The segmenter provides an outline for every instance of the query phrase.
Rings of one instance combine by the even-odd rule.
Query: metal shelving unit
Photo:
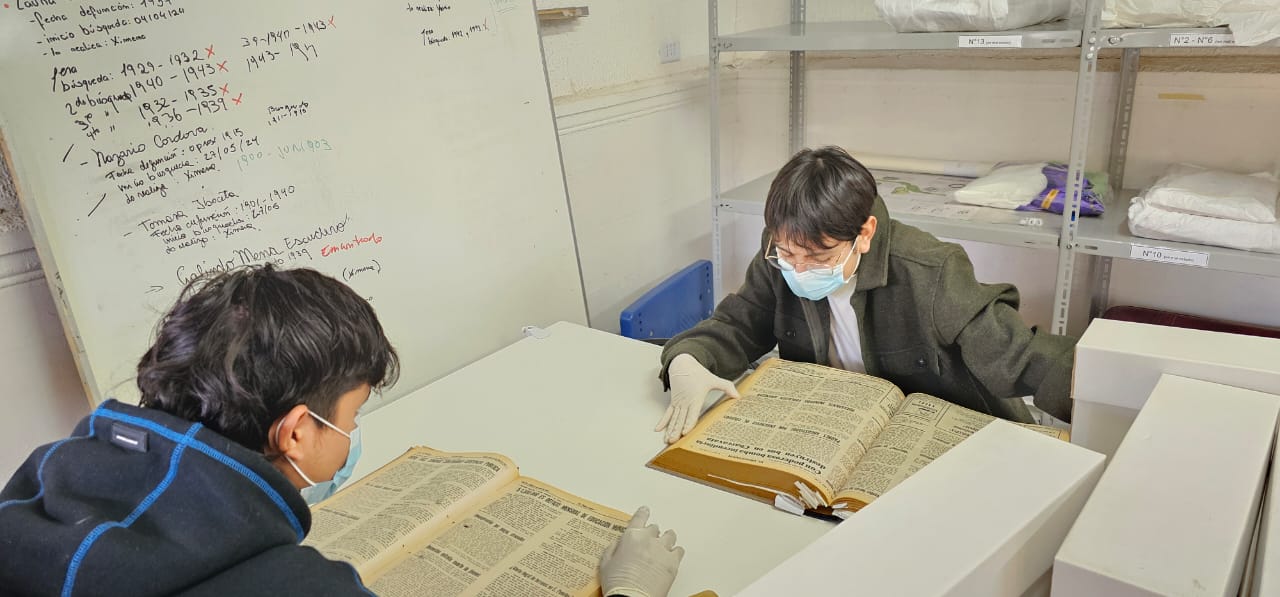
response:
[[[1079,212],[1090,123],[1095,110],[1094,94],[1100,49],[1124,48],[1109,166],[1110,181],[1122,182],[1141,47],[1228,47],[1235,44],[1227,28],[1100,29],[1101,0],[1087,0],[1084,19],[1056,22],[1014,31],[959,33],[897,33],[881,22],[805,23],[806,0],[791,0],[790,24],[719,36],[717,0],[709,0],[711,146],[714,280],[716,297],[722,296],[721,212],[760,214],[773,173],[722,192],[719,174],[719,65],[721,53],[749,51],[790,52],[789,130],[790,149],[793,153],[804,146],[805,51],[931,50],[1080,48],[1068,169],[1068,208],[1065,215],[1037,214],[1044,222],[1040,228],[995,221],[951,219],[890,212],[897,219],[941,237],[1017,246],[1059,249],[1054,292],[1053,333],[1066,333],[1076,255],[1089,256],[1093,290],[1091,316],[1106,307],[1112,257],[1181,263],[1252,274],[1280,276],[1280,256],[1137,238],[1129,234],[1124,214],[1130,194],[1117,193],[1105,217],[1080,219]]]
[[[1235,47],[1234,39],[1228,28],[1223,27],[1215,28],[1175,28],[1143,29],[1104,29],[1104,48],[1193,48],[1216,47]],[[1280,40],[1273,40],[1256,47],[1280,47]]]
[[[808,23],[802,22],[726,35],[717,38],[720,51],[847,51],[870,50],[934,50],[970,48],[1014,47],[1043,49],[1078,47],[1081,39],[1080,23],[1060,21],[1013,31],[981,33],[956,33],[952,32],[900,34],[894,31],[888,24],[877,21],[859,21]]]
[[[1091,218],[1082,222],[1078,238],[1077,252],[1107,259],[1117,258],[1169,263],[1179,263],[1191,266],[1206,267],[1216,270],[1267,276],[1280,276],[1280,255],[1195,244],[1134,237],[1128,230],[1127,219],[1121,214],[1109,214],[1101,218]],[[1116,202],[1115,207],[1122,211],[1132,197],[1137,196],[1139,192],[1135,190],[1123,190],[1118,196],[1123,200]],[[1096,282],[1094,288],[1105,289],[1103,282]]]
[[[961,33],[895,33],[886,23],[872,22],[805,23],[806,0],[791,0],[790,24],[722,36],[718,35],[718,0],[708,0],[709,7],[711,144],[714,284],[716,297],[722,296],[722,253],[720,227],[720,212],[758,210],[755,205],[762,205],[768,181],[759,179],[722,193],[719,176],[719,60],[722,52],[757,51],[785,51],[790,53],[790,95],[789,110],[790,148],[793,153],[804,145],[804,56],[806,51],[830,51],[980,49],[1003,48],[1010,49],[1081,48],[1068,175],[1069,211],[1063,216],[1047,218],[1057,228],[1033,227],[928,217],[907,218],[903,220],[939,236],[1023,246],[1058,247],[1058,256],[1053,331],[1065,334],[1075,255],[1072,249],[1078,225],[1079,197],[1083,191],[1085,155],[1097,64],[1099,0],[1091,0],[1083,22],[1063,21],[1012,31]]]
[[[1135,190],[1116,190],[1104,216],[1083,221],[1075,250],[1092,256],[1090,317],[1099,316],[1108,307],[1112,259],[1121,258],[1280,278],[1280,255],[1238,250],[1205,245],[1157,240],[1133,236],[1128,230],[1127,211],[1130,199],[1140,194]],[[1109,178],[1117,188],[1123,185],[1135,93],[1142,48],[1194,48],[1234,46],[1234,40],[1227,27],[1214,28],[1104,29],[1106,47],[1123,48],[1119,87],[1115,109],[1108,168]],[[1280,48],[1280,38],[1261,45]]]

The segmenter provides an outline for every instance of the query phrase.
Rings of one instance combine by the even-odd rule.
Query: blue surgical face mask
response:
[[[857,265],[855,265],[855,273],[848,278],[843,277],[844,268],[853,254],[858,253],[858,265],[860,265],[860,258],[861,254],[856,252],[856,243],[850,252],[840,264],[833,267],[829,274],[819,274],[811,270],[796,272],[793,267],[780,271],[792,292],[798,296],[813,301],[822,300],[851,280],[856,276]]]
[[[349,448],[347,458],[344,464],[333,476],[331,480],[323,481],[318,483],[312,480],[286,455],[286,459],[291,466],[308,485],[299,491],[308,505],[314,505],[332,496],[342,484],[349,480],[361,455],[361,446],[359,420],[357,416],[357,428],[350,433],[345,432],[338,427],[313,412],[307,411],[311,416],[321,423],[349,439]]]

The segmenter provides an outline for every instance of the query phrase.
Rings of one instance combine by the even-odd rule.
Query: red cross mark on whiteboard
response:
[[[220,87],[223,95],[225,95],[229,94],[229,89],[228,91],[229,84],[225,84]]]
[[[335,17],[331,15],[330,19],[328,20],[328,24],[333,27],[336,27],[335,18]]]
[[[237,97],[232,99],[232,100],[236,105],[240,105],[242,101],[242,99],[243,93],[241,93],[237,95]]]
[[[215,55],[214,48],[213,44],[210,46],[206,48],[207,56],[205,57],[211,57]]]
[[[218,63],[217,66],[220,72],[229,72],[229,70],[226,66],[227,61],[223,61]]]

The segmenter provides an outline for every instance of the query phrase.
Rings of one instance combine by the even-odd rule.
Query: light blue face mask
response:
[[[822,300],[837,290],[856,276],[856,265],[855,273],[848,278],[843,277],[844,269],[849,259],[858,251],[853,248],[841,263],[833,268],[829,274],[820,274],[810,269],[803,272],[796,272],[793,266],[779,258],[778,260],[790,267],[781,269],[782,275],[793,293],[800,297],[813,301]]]
[[[333,424],[313,412],[307,411],[311,416],[321,423],[349,439],[349,450],[345,463],[334,475],[331,480],[319,482],[313,482],[286,454],[285,458],[302,479],[308,483],[308,487],[302,488],[300,493],[308,505],[314,505],[332,496],[342,484],[349,480],[361,455],[361,446],[359,420],[357,415],[357,427],[350,433],[345,432]]]

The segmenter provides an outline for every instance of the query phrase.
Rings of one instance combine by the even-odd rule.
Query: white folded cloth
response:
[[[1277,199],[1280,195],[1280,182],[1270,174],[1257,174],[1247,175],[1209,169],[1187,164],[1177,164],[1169,167],[1153,186],[1143,194],[1148,205],[1171,211],[1249,222],[1264,223],[1276,222]]]
[[[1250,251],[1280,253],[1280,223],[1268,223],[1250,222],[1172,211],[1155,206],[1142,197],[1132,199],[1128,215],[1128,226],[1133,235],[1146,238],[1219,246]]]

